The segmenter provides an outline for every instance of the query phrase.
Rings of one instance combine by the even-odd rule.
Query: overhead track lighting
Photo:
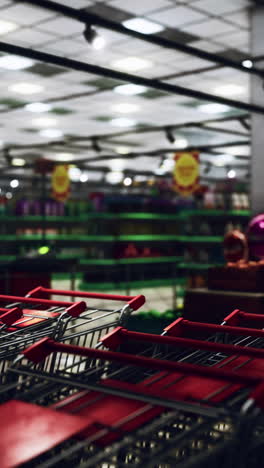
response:
[[[172,129],[168,127],[166,127],[165,130],[165,134],[167,139],[169,143],[174,144],[175,142],[175,138],[172,132]]]
[[[86,40],[94,49],[98,50],[102,49],[105,45],[105,39],[100,35],[97,32],[90,24],[86,24],[85,29],[83,33],[84,37]]]

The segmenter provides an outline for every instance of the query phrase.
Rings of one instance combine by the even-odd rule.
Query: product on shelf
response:
[[[255,292],[264,292],[264,261],[254,262],[247,262],[242,260],[235,263],[229,263],[225,266],[221,267],[214,267],[209,269],[208,276],[208,289],[214,289]]]

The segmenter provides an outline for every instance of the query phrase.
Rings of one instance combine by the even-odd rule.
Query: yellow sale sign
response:
[[[174,158],[175,160],[175,166],[173,172],[174,187],[177,192],[184,196],[187,196],[195,192],[198,187],[199,183],[199,153],[195,152],[182,152],[180,153],[176,153]]]
[[[66,200],[68,198],[70,191],[70,180],[68,170],[68,165],[58,165],[54,167],[52,174],[51,184],[52,186],[52,196],[57,200],[62,202]]]

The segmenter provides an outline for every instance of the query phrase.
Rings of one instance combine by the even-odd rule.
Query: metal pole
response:
[[[41,204],[42,224],[42,242],[44,246],[46,242],[46,212],[45,208],[46,192],[46,174],[43,172],[41,175]]]
[[[264,144],[263,119],[252,113],[252,148],[251,171],[251,186],[250,193],[251,207],[253,214],[262,213],[264,212],[264,194],[263,190],[264,168],[263,158]],[[264,12],[264,6],[256,5],[252,11],[251,22],[251,40],[252,54],[257,55],[263,55],[264,51],[263,36]],[[251,82],[251,94],[253,101],[264,105],[264,90],[262,86],[255,77],[252,77]],[[264,60],[261,61],[262,65],[264,68]]]

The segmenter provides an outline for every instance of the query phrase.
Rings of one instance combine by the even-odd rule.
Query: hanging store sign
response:
[[[180,153],[176,153],[174,158],[175,160],[175,166],[173,172],[174,189],[182,195],[185,196],[191,195],[192,193],[196,191],[199,185],[199,153],[195,152],[182,152]]]
[[[52,187],[52,197],[59,201],[63,202],[69,197],[70,191],[70,180],[68,171],[69,167],[68,165],[56,165],[52,173],[51,183]]]

